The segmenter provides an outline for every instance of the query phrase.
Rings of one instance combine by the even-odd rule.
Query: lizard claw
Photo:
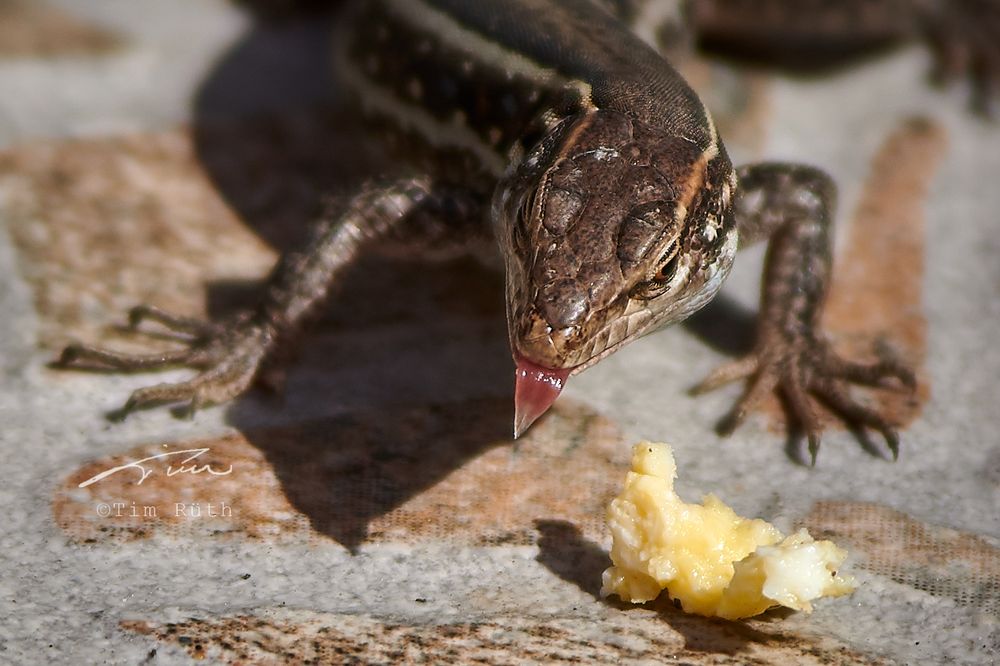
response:
[[[138,332],[143,321],[154,321],[172,333],[184,336],[186,344],[184,348],[162,352],[142,354],[123,353],[94,346],[71,344],[64,349],[53,366],[91,371],[120,372],[139,372],[185,366],[200,369],[200,373],[189,380],[176,383],[162,383],[135,390],[122,407],[109,413],[108,419],[121,421],[134,411],[168,403],[186,403],[175,411],[175,415],[191,418],[201,407],[225,402],[245,392],[255,380],[272,345],[273,336],[269,328],[245,316],[239,317],[227,327],[191,318],[178,316],[150,306],[139,306],[129,312],[129,328]]]
[[[834,352],[826,342],[816,340],[809,343],[763,345],[748,356],[720,367],[694,388],[693,392],[702,393],[740,379],[749,379],[748,388],[719,426],[721,434],[730,435],[757,406],[765,396],[776,391],[782,395],[792,416],[801,428],[807,438],[811,464],[814,465],[821,443],[823,426],[814,406],[817,400],[831,410],[851,428],[863,433],[866,428],[879,432],[885,440],[894,460],[898,458],[899,436],[890,420],[878,411],[860,404],[850,394],[851,384],[884,388],[900,386],[912,391],[917,383],[913,371],[885,348],[877,348],[878,360],[872,363],[861,363],[843,358]]]
[[[128,315],[128,328],[134,331],[138,330],[143,321],[154,321],[160,324],[172,333],[185,334],[199,338],[206,338],[219,333],[219,326],[197,318],[176,315],[155,306],[143,304],[132,308]]]

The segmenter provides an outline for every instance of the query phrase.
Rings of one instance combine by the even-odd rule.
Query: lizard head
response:
[[[598,110],[566,118],[553,127],[524,158],[505,175],[494,195],[492,216],[505,264],[508,329],[517,371],[515,436],[551,406],[569,375],[589,367],[627,343],[659,327],[685,319],[713,298],[730,269],[738,241],[730,206],[736,185],[731,165],[721,145],[706,147],[612,111]]]

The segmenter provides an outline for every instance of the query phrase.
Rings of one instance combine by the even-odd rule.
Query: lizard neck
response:
[[[555,122],[567,116],[600,109],[614,111],[688,141],[711,154],[719,153],[719,140],[710,115],[693,90],[662,57],[614,17],[590,2],[566,0],[501,0],[487,3],[462,0],[372,0],[355,4],[339,42],[338,64],[344,79],[367,111],[426,143],[440,156],[442,148],[469,155],[462,163],[499,177],[511,161],[526,153]]]

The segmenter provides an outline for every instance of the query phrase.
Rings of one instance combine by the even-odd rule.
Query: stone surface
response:
[[[283,399],[258,392],[184,422],[159,409],[111,425],[102,416],[139,386],[186,377],[187,371],[128,376],[58,371],[47,366],[59,346],[73,338],[134,349],[173,341],[137,338],[117,329],[128,307],[144,300],[192,315],[218,317],[250,304],[278,252],[300,241],[326,196],[338,196],[380,162],[340,108],[325,71],[328,31],[315,21],[256,28],[228,2],[166,3],[155,0],[0,0],[0,386],[0,442],[5,474],[0,489],[0,663],[278,663],[297,660],[682,663],[717,664],[991,663],[1000,659],[1000,414],[997,410],[1000,313],[1000,191],[990,180],[1000,169],[1000,130],[966,112],[962,91],[939,92],[924,85],[925,54],[917,49],[886,55],[813,79],[694,62],[686,71],[712,103],[736,161],[768,158],[809,162],[831,170],[841,189],[836,280],[826,320],[838,346],[862,356],[882,339],[920,367],[921,390],[913,401],[891,391],[868,394],[903,423],[900,461],[890,463],[880,443],[831,429],[814,470],[802,464],[802,442],[787,440],[777,401],[728,439],[713,431],[739,387],[696,399],[686,391],[715,365],[746,350],[752,335],[762,249],[740,258],[720,302],[691,322],[637,342],[570,381],[554,412],[515,445],[509,440],[513,385],[499,277],[469,258],[428,264],[417,257],[372,256],[352,271],[317,325],[300,340]],[[737,624],[687,616],[661,601],[636,608],[599,599],[600,574],[608,563],[603,511],[626,469],[631,444],[641,437],[673,443],[684,497],[714,492],[740,512],[838,541],[851,551],[848,567],[862,585],[853,596],[820,604],[813,615],[775,613]]]

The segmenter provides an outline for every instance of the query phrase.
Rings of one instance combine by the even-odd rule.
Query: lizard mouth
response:
[[[549,409],[561,392],[569,375],[573,372],[574,368],[549,368],[536,364],[515,352],[514,360],[516,365],[515,378],[515,402],[514,435],[515,439],[525,432],[531,425]]]

